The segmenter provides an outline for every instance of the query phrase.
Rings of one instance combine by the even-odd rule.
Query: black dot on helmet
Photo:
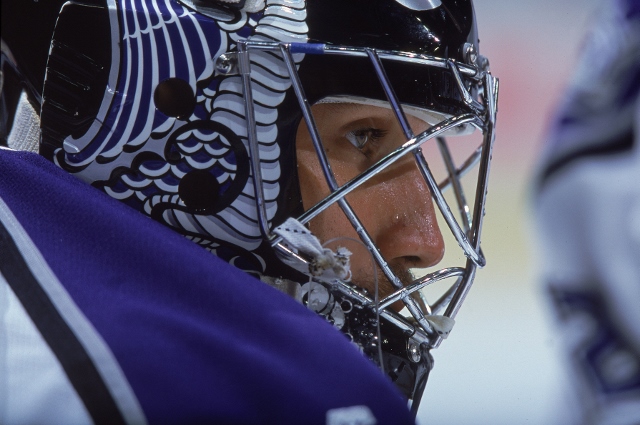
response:
[[[220,185],[215,176],[206,171],[200,170],[195,170],[186,174],[180,181],[178,188],[178,194],[187,207],[195,213],[210,213],[214,210],[219,197],[219,193]]]
[[[157,109],[164,114],[171,117],[183,118],[187,118],[193,113],[196,103],[194,92],[188,82],[179,78],[170,78],[159,83],[154,92],[154,101]]]

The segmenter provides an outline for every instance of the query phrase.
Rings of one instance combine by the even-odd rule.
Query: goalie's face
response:
[[[408,156],[374,177],[346,197],[349,203],[383,256],[405,285],[412,280],[409,270],[413,268],[424,268],[435,265],[442,259],[444,252],[444,242],[438,226],[431,194],[412,156]],[[398,122],[390,109],[375,106],[349,103],[320,103],[312,108],[318,132],[338,184],[342,185],[365,170],[406,141]],[[310,222],[310,230],[324,243],[334,238],[339,238],[335,245],[345,246],[354,253],[351,257],[352,282],[374,294],[376,275],[381,298],[395,290],[377,266],[373,266],[372,259],[363,246],[349,242],[346,238],[358,239],[356,231],[338,205],[334,204]],[[305,211],[330,193],[307,126],[302,122],[298,130],[296,142],[300,184]],[[428,128],[429,124],[409,115],[408,119],[414,133],[419,134]]]

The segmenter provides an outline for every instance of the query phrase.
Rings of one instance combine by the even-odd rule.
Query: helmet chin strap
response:
[[[286,258],[282,258],[288,265],[310,277],[309,281],[300,287],[286,283],[281,279],[268,278],[263,280],[281,290],[286,286],[289,291],[293,290],[296,299],[309,307],[313,311],[322,316],[339,329],[343,328],[348,315],[354,307],[351,301],[340,300],[324,285],[313,280],[314,276],[321,282],[331,282],[337,280],[347,283],[351,280],[350,259],[352,254],[346,247],[338,247],[335,252],[326,246],[335,241],[342,239],[347,239],[363,245],[361,241],[349,238],[337,237],[321,244],[318,238],[296,219],[288,218],[283,224],[274,229],[274,233],[282,238],[282,244],[292,252],[311,261],[303,262],[292,256],[289,262]],[[371,265],[373,272],[375,298],[375,321],[377,341],[382,341],[380,326],[379,291],[377,273],[375,273],[375,261],[371,256]],[[380,368],[385,373],[384,362],[381,344],[377,343],[377,355]]]
[[[14,118],[12,128],[7,141],[8,147],[15,150],[37,152],[39,148],[40,134],[40,120],[38,114],[28,100],[26,92],[22,91]]]

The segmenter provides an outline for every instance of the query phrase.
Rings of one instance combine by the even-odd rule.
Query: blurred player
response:
[[[540,239],[542,273],[556,312],[560,335],[571,370],[580,407],[575,416],[575,424],[640,424],[640,1],[618,0],[603,4],[601,18],[587,40],[575,78],[559,111],[538,175],[535,209]]]

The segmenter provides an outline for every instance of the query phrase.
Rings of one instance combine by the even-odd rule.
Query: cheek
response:
[[[298,149],[297,152],[299,180],[301,188],[303,203],[305,210],[309,208],[322,199],[329,195],[330,191],[325,179],[323,170],[321,166],[314,150],[306,149]],[[359,158],[353,159],[345,153],[339,155],[327,149],[331,169],[336,180],[339,186],[344,184],[359,174],[364,168],[360,167],[361,159]]]
[[[329,190],[323,176],[322,170],[314,152],[304,149],[297,150],[298,168],[298,172],[301,194],[305,211],[314,205],[328,194]]]
[[[298,149],[298,172],[303,204],[305,211],[326,197],[330,192],[321,167],[318,161],[315,153],[307,150]],[[344,236],[357,237],[353,228],[339,206],[337,204],[333,204],[311,221],[310,226],[311,231],[320,239],[321,243],[339,235]],[[343,183],[340,178],[340,164],[336,168],[331,164],[339,184]],[[355,201],[354,196],[358,197],[355,193],[347,197],[353,206]]]

